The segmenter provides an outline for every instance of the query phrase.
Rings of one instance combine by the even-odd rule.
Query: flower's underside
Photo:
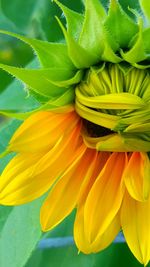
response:
[[[10,141],[7,152],[16,152],[17,154],[8,164],[1,175],[0,184],[0,203],[4,205],[19,205],[33,200],[41,196],[52,187],[41,209],[41,224],[44,231],[50,230],[70,214],[73,209],[77,209],[74,227],[74,236],[78,249],[85,253],[97,252],[108,246],[118,233],[122,229],[128,245],[137,259],[146,265],[150,259],[150,163],[148,155],[150,148],[150,80],[149,72],[150,62],[150,10],[145,0],[140,0],[143,13],[133,9],[129,11],[130,17],[116,0],[111,0],[108,11],[105,10],[98,0],[86,0],[84,14],[79,14],[67,8],[55,0],[65,14],[67,23],[67,30],[58,19],[67,43],[51,43],[28,38],[17,34],[0,31],[1,33],[13,36],[27,43],[34,49],[41,63],[41,69],[24,69],[0,64],[1,68],[23,81],[28,87],[29,92],[35,95],[41,103],[40,108],[26,113],[14,113],[7,111],[0,112],[18,118],[24,118],[28,117],[15,133]]]

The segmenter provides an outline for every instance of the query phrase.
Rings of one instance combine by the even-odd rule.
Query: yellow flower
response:
[[[49,193],[41,209],[41,223],[43,231],[48,231],[58,224],[76,208],[76,215],[74,227],[74,238],[79,251],[86,253],[98,252],[108,246],[113,240],[120,230],[122,230],[128,245],[137,259],[146,265],[150,259],[150,163],[148,155],[150,148],[150,89],[149,62],[150,46],[149,39],[150,27],[143,25],[143,21],[137,13],[132,10],[138,18],[138,23],[126,14],[116,0],[110,2],[108,15],[98,0],[87,0],[85,6],[85,16],[70,10],[56,1],[66,15],[68,27],[67,31],[60,22],[67,44],[55,44],[31,39],[10,33],[14,36],[26,42],[34,48],[42,64],[42,69],[32,70],[21,69],[1,64],[0,67],[14,75],[26,83],[35,94],[44,104],[29,116],[17,130],[10,141],[7,152],[16,152],[17,154],[8,164],[1,175],[0,184],[0,204],[5,205],[18,205],[34,200],[42,195],[50,189]],[[145,13],[145,19],[150,16],[147,7],[143,3],[142,7]]]
[[[150,255],[148,249],[149,243],[148,230],[150,217],[148,212],[150,203],[149,195],[150,183],[149,179],[150,173],[150,165],[148,157],[145,152],[135,152],[131,153],[121,152],[102,152],[90,148],[84,143],[83,138],[86,125],[84,120],[82,119],[73,111],[69,111],[65,113],[53,113],[49,111],[44,111],[38,112],[29,117],[20,127],[16,132],[10,141],[8,149],[19,153],[13,158],[4,170],[1,176],[0,183],[0,203],[4,205],[16,205],[28,202],[40,196],[53,186],[41,209],[41,223],[43,231],[50,230],[63,220],[75,208],[77,208],[74,230],[75,241],[79,249],[85,253],[97,252],[103,249],[111,243],[120,230],[122,228],[130,248],[140,262],[147,263]],[[91,125],[90,132],[96,130]],[[143,235],[141,227],[143,224]]]

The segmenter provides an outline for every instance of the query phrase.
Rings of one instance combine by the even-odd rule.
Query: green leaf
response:
[[[13,21],[10,20],[4,13],[2,7],[1,0],[0,3],[0,27],[2,27],[6,29],[12,30],[16,30],[16,26],[13,22]]]
[[[129,250],[129,249],[125,243],[123,244],[113,244],[106,249],[100,252],[95,254],[85,255],[80,252],[79,254],[77,250],[74,246],[70,246],[62,248],[58,248],[50,249],[42,251],[40,250],[36,250],[26,266],[24,267],[42,267],[52,263],[52,267],[78,267],[98,267],[102,266],[107,267],[114,267],[118,266],[125,267],[129,266],[136,267],[141,267],[141,265],[133,256]]]
[[[13,132],[14,132],[19,125],[21,123],[14,121],[6,121],[5,120],[3,128],[1,125],[0,132],[0,137],[1,135],[0,144],[0,153],[5,150]],[[8,207],[0,206],[0,239],[1,237],[2,231],[6,221],[8,217],[13,209],[13,207]],[[12,157],[12,155],[8,155],[0,160],[0,172],[2,172],[2,171]]]
[[[105,18],[106,14],[104,9],[100,2],[97,0],[92,0],[94,1],[88,0],[86,0],[85,5],[85,19],[84,21],[82,30],[81,35],[79,40],[79,44],[87,51],[91,53],[96,56],[100,60],[102,52],[104,48],[104,33],[103,24],[102,24]]]
[[[25,29],[28,25],[30,22],[30,20],[34,11],[35,5],[34,0],[28,0],[23,2],[17,1],[19,0],[14,0],[12,4],[11,2],[9,5],[3,0],[1,0],[1,5],[3,10],[8,18],[16,24],[17,28],[19,27]],[[22,12],[24,9],[24,13],[22,15]],[[19,11],[20,9],[20,12],[18,12]]]
[[[8,4],[5,0],[1,0],[1,4],[2,10],[5,15],[15,26],[14,30],[16,31],[18,32],[22,32],[30,34],[30,35],[35,36],[44,35],[41,23],[43,19],[43,17],[47,15],[48,11],[47,4],[48,6],[48,0],[39,1],[39,2],[32,0],[28,0],[21,2],[18,0],[14,0],[12,4],[12,2]],[[3,29],[9,30],[13,30],[9,27],[3,27]]]
[[[38,107],[39,105],[39,103],[33,97],[28,95],[26,91],[22,88],[22,86],[20,82],[16,80],[14,80],[1,94],[0,101],[0,110],[11,110],[26,111],[34,109]]]
[[[9,121],[5,121],[5,123],[3,127],[1,125],[0,132],[1,137],[0,142],[0,153],[1,153],[5,150],[12,135],[18,127],[20,124],[20,122],[16,120],[10,120],[12,121],[7,120]],[[4,158],[0,160],[1,162],[0,166],[0,170],[1,172],[7,163],[7,159]],[[9,156],[8,159],[9,161]]]
[[[38,199],[38,200],[26,205],[19,206],[14,208],[8,217],[1,233],[0,246],[0,266],[10,267],[23,267],[25,263],[26,263],[37,243],[41,237],[41,233],[39,219],[39,212],[42,201],[42,199]],[[8,255],[8,250],[9,252],[9,258]]]
[[[119,44],[120,47],[125,48],[126,48],[131,39],[138,31],[138,27],[136,23],[124,12],[117,0],[111,0],[108,14],[107,18],[105,22],[105,25],[109,32],[113,37],[115,41]]]
[[[9,215],[13,209],[13,207],[8,207],[0,206],[0,236],[1,238],[1,233],[5,224],[6,221]]]

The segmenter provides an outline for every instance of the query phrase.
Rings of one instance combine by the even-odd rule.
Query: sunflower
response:
[[[146,265],[150,259],[150,163],[148,153],[150,149],[150,78],[149,74],[150,60],[150,30],[149,21],[150,17],[148,1],[140,1],[142,11],[132,8],[125,11],[117,0],[111,0],[107,11],[98,0],[86,0],[84,15],[71,10],[55,0],[57,4],[62,10],[66,18],[67,30],[58,18],[57,19],[65,37],[66,43],[53,43],[29,38],[0,30],[1,33],[13,36],[29,44],[34,50],[41,64],[41,69],[26,69],[0,64],[1,68],[18,78],[26,84],[30,93],[34,95],[42,103],[39,109],[23,114],[15,114],[16,118],[20,116],[28,117],[16,131],[11,139],[6,152],[16,152],[16,154],[6,167],[1,175],[0,184],[0,204],[5,205],[20,205],[38,198],[50,189],[47,197],[41,209],[40,215],[42,230],[47,232],[57,225],[76,208],[76,216],[74,226],[74,237],[78,249],[84,253],[95,253],[107,247],[121,230],[131,251],[140,262]]]

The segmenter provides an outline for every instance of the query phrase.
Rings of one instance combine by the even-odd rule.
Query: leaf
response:
[[[6,29],[12,30],[16,30],[16,27],[14,23],[13,24],[13,20],[12,22],[8,17],[6,17],[3,11],[1,1],[0,2],[0,27],[2,27]]]
[[[30,30],[30,32],[34,35],[41,35],[42,29],[42,25],[41,27],[40,23],[42,20],[44,15],[47,15],[46,3],[47,5],[48,1],[47,0],[43,0],[41,5],[41,2],[38,2],[38,3],[33,0],[29,0],[22,2],[15,0],[11,3],[8,5],[5,0],[1,0],[1,4],[3,12],[8,19],[14,24],[18,32],[26,32]],[[10,28],[6,27],[5,28],[5,29],[10,30]]]
[[[4,151],[7,146],[8,143],[12,135],[18,127],[19,125],[20,127],[20,122],[16,120],[10,120],[12,121],[5,122],[4,126],[2,127],[1,125],[0,134],[1,137],[0,142],[0,152],[1,154],[3,150]],[[5,160],[3,159],[0,160],[1,162],[0,167],[0,171],[2,171],[5,165],[6,164],[7,164],[7,160],[5,163]]]
[[[99,252],[101,253],[86,255],[80,252],[79,254],[77,250],[74,246],[70,246],[62,248],[51,249],[40,251],[42,250],[36,250],[33,254],[33,255],[25,267],[40,267],[47,266],[48,263],[52,263],[54,267],[59,267],[57,266],[64,267],[77,267],[75,266],[82,267],[97,267],[101,266],[110,267],[114,267],[119,266],[119,265],[121,261],[121,267],[131,266],[134,267],[141,267],[141,264],[134,258],[126,244],[112,244],[112,245],[103,251]]]
[[[5,110],[9,109],[10,110],[27,111],[31,109],[33,109],[39,106],[39,104],[33,97],[28,95],[26,91],[22,88],[22,86],[20,82],[16,80],[15,80],[1,93],[0,98],[0,110]]]
[[[4,111],[3,112],[8,110],[12,112],[24,112],[30,110],[32,110],[39,107],[39,102],[32,96],[28,94],[26,90],[24,90],[24,89],[20,82],[16,80],[15,80],[1,93],[0,102],[0,111]],[[30,67],[35,67],[37,63],[36,60],[34,60],[29,64],[27,65]]]
[[[15,208],[0,206],[0,249],[0,266],[9,267],[22,267],[26,262],[37,242],[41,238],[41,233],[39,219],[39,209],[43,200],[41,198],[33,203],[19,207],[13,207]],[[5,149],[10,138],[15,130],[20,124],[18,121],[15,120],[10,122],[3,127],[0,132],[1,137],[0,144],[0,150]],[[0,168],[2,169],[7,163],[10,157],[5,158],[1,159],[1,164]],[[9,258],[7,254],[8,249],[9,251]]]
[[[5,224],[6,221],[9,215],[13,209],[13,207],[8,207],[0,206],[0,236],[1,238],[1,233]]]
[[[14,208],[8,217],[6,222],[1,233],[0,246],[0,266],[10,267],[22,267],[27,261],[41,236],[41,233],[39,221],[39,210],[43,199],[38,199],[38,200],[26,205],[15,207]],[[7,254],[9,250],[9,258]]]

